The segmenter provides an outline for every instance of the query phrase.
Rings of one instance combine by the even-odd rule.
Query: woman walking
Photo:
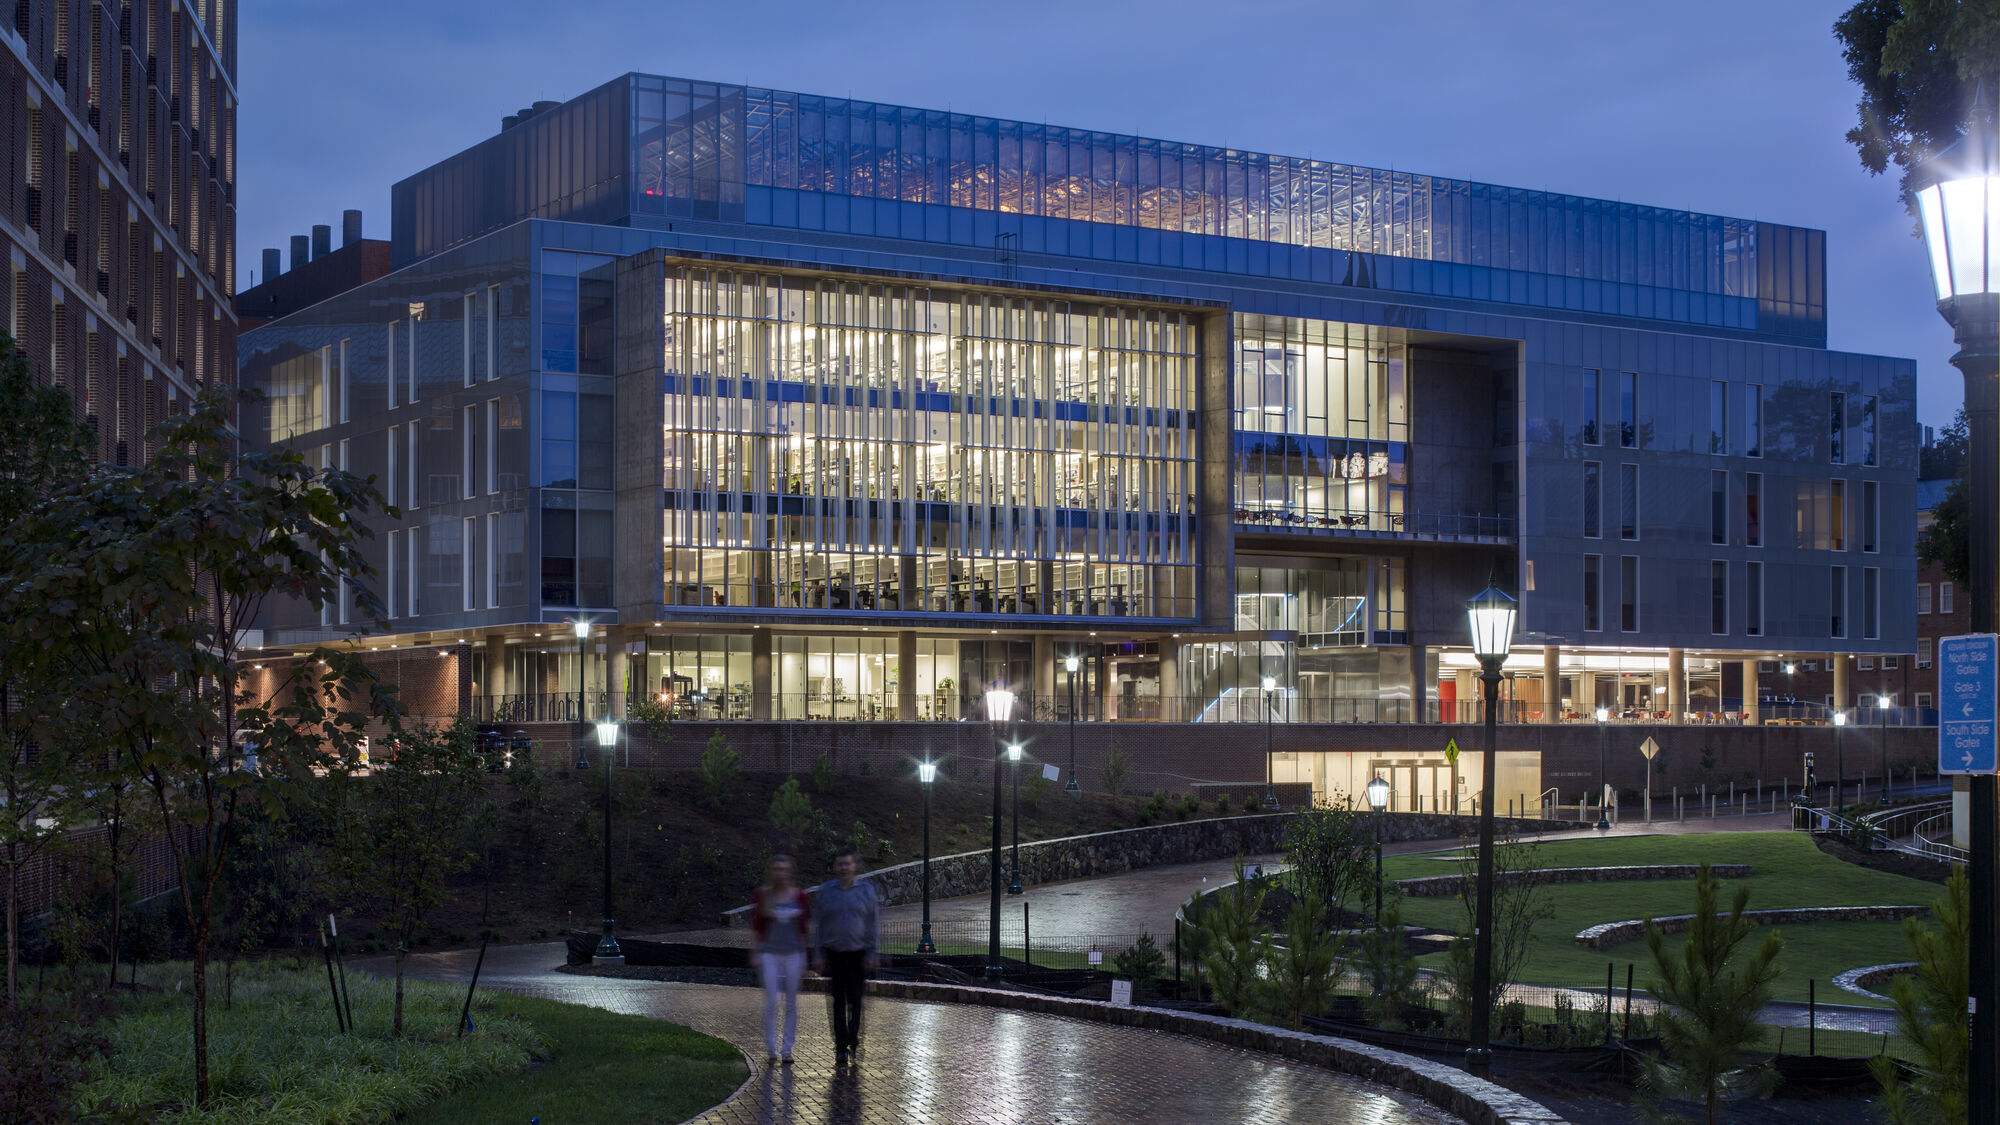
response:
[[[810,903],[804,891],[793,883],[794,864],[789,855],[774,855],[769,864],[766,883],[755,892],[751,917],[753,937],[765,995],[763,1011],[764,1034],[770,1065],[791,1065],[797,1024],[797,999],[810,929]],[[782,1039],[777,1027],[778,1005],[781,994],[785,1005]]]

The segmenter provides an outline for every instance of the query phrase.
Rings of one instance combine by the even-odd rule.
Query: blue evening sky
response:
[[[249,0],[240,13],[239,269],[246,285],[262,249],[360,206],[369,236],[387,238],[390,184],[497,131],[500,118],[537,99],[565,100],[627,70],[727,81],[1304,156],[1802,225],[1828,231],[1830,347],[1919,359],[1921,421],[1943,426],[1961,399],[1949,329],[1936,312],[1923,255],[1889,177],[1868,177],[1843,139],[1856,101],[1829,26],[1849,0],[1687,0],[1665,5],[1616,0],[1328,0],[1324,2],[1013,0],[1001,3],[675,2],[611,0]]]

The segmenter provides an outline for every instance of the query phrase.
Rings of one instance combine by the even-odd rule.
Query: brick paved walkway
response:
[[[671,1020],[731,1041],[753,1056],[753,1076],[737,1096],[695,1121],[720,1125],[786,1122],[844,1124],[1033,1122],[1069,1125],[1120,1122],[1278,1123],[1326,1119],[1361,1125],[1456,1125],[1458,1119],[1403,1093],[1309,1066],[1185,1037],[1046,1016],[953,1005],[873,999],[868,1004],[860,1066],[840,1072],[833,1065],[824,997],[803,995],[795,1065],[768,1069],[763,1062],[759,992],[755,989],[606,979],[559,974],[548,967],[561,960],[561,946],[540,944],[489,951],[481,986]],[[470,973],[471,955],[457,952],[411,957],[412,972],[460,980]]]

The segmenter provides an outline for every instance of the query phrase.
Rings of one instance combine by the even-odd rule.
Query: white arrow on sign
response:
[[[1974,710],[1969,701],[1962,705],[1962,714],[1968,718],[1972,715]]]
[[[1969,750],[1963,752],[1963,765],[1969,768],[1973,762],[1973,755]]]
[[[1652,737],[1647,737],[1640,748],[1642,755],[1648,760],[1652,760],[1656,755],[1658,750],[1658,746],[1656,742]]]

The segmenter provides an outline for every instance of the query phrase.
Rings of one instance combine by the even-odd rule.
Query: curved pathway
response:
[[[552,972],[564,954],[560,944],[489,949],[480,986],[679,1022],[739,1045],[752,1058],[751,1078],[733,1098],[694,1120],[719,1125],[786,1122],[861,1125],[908,1122],[1041,1122],[1080,1125],[1098,1122],[1181,1121],[1286,1122],[1333,1119],[1361,1125],[1455,1125],[1460,1120],[1410,1095],[1316,1067],[1181,1036],[1041,1015],[937,1003],[870,999],[859,1066],[838,1072],[833,1065],[825,1001],[817,995],[802,995],[798,1050],[792,1067],[768,1068],[764,1064],[758,989],[611,979]],[[458,952],[412,956],[412,974],[463,982],[470,974],[473,954]]]

